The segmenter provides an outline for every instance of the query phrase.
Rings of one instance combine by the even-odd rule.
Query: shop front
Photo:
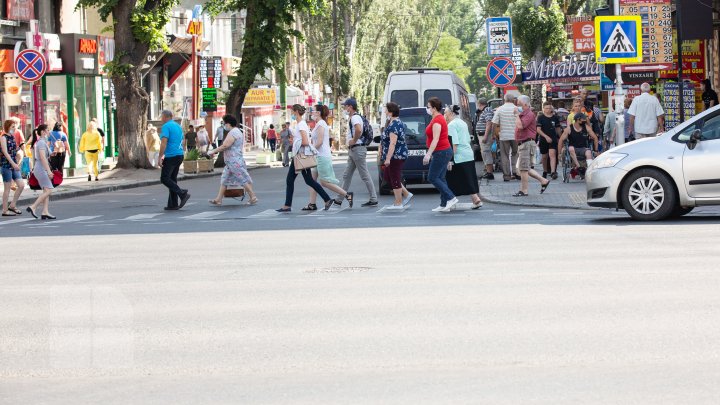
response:
[[[546,99],[552,102],[555,108],[564,108],[570,110],[572,106],[573,98],[579,95],[579,89],[590,89],[589,97],[597,100],[598,104],[601,104],[602,98],[600,92],[600,78],[601,68],[591,55],[584,59],[579,59],[573,55],[558,61],[549,59],[531,60],[523,71],[523,84],[544,84]]]
[[[243,118],[244,120],[243,124],[251,129],[250,134],[246,133],[246,139],[249,145],[262,145],[261,135],[263,126],[273,124],[277,125],[278,123],[274,121],[275,106],[277,102],[277,94],[275,89],[263,88],[258,88],[254,89],[250,89],[247,94],[242,107]]]
[[[60,34],[61,49],[60,54],[63,61],[63,70],[58,74],[48,74],[43,79],[43,103],[45,123],[52,127],[59,121],[67,134],[71,150],[65,164],[71,174],[76,170],[85,166],[84,158],[78,149],[81,136],[87,129],[92,119],[98,121],[98,127],[104,131],[106,147],[101,156],[99,161],[116,156],[116,144],[115,116],[112,100],[112,88],[109,80],[101,75],[101,64],[110,59],[107,54],[112,51],[108,49],[109,43],[105,38],[91,35],[73,34]]]

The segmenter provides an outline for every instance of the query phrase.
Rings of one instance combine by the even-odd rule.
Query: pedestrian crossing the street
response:
[[[402,210],[388,210],[389,205],[373,210],[344,207],[333,207],[329,210],[303,211],[298,209],[288,213],[281,213],[273,209],[249,211],[254,208],[246,208],[218,210],[214,209],[197,212],[191,210],[176,212],[158,212],[132,213],[132,215],[118,216],[113,213],[102,215],[84,215],[41,221],[28,216],[0,221],[0,231],[16,227],[31,229],[54,228],[72,226],[103,228],[130,223],[153,226],[165,226],[183,223],[221,223],[241,220],[246,221],[309,221],[318,220],[323,221],[328,219],[353,221],[361,218],[369,224],[384,218],[400,221],[407,220],[416,222],[444,217],[451,218],[493,217],[502,221],[516,221],[525,218],[563,218],[572,219],[596,217],[617,217],[619,213],[602,211],[591,211],[571,210],[555,212],[544,208],[532,208],[516,210],[495,210],[491,208],[483,208],[472,210],[472,203],[460,204],[450,213],[432,213],[429,209],[408,207]]]

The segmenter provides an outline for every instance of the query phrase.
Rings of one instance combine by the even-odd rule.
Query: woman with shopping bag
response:
[[[324,209],[328,210],[334,202],[318,182],[314,180],[310,169],[317,166],[317,151],[312,145],[310,141],[310,130],[304,118],[306,111],[306,107],[295,103],[292,108],[293,113],[292,118],[296,123],[293,133],[293,143],[292,150],[294,155],[290,164],[286,180],[286,197],[284,206],[275,211],[283,213],[291,211],[295,180],[298,174],[301,174],[306,184],[318,193],[325,202]]]
[[[215,199],[209,200],[210,205],[222,205],[223,198],[227,196],[232,197],[228,192],[242,188],[249,198],[249,205],[257,204],[258,200],[252,186],[253,182],[249,174],[243,154],[243,148],[245,140],[244,134],[238,127],[238,122],[234,115],[228,115],[223,116],[224,127],[228,132],[224,139],[223,143],[218,148],[208,151],[208,156],[212,156],[220,152],[224,152],[224,156],[225,166],[221,178],[221,185],[218,193]]]

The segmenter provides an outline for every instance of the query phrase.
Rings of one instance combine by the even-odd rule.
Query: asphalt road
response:
[[[160,186],[54,202],[52,212],[68,222],[43,223],[32,221],[0,224],[1,239],[15,248],[0,265],[0,404],[119,404],[372,403],[605,404],[609,403],[714,404],[720,395],[720,315],[717,210],[704,209],[682,220],[642,225],[611,211],[539,210],[487,205],[479,210],[436,214],[428,211],[437,204],[437,194],[421,192],[410,210],[392,214],[361,208],[326,213],[274,215],[268,211],[281,206],[284,193],[282,169],[252,171],[262,202],[257,206],[210,207],[205,203],[217,186],[217,179],[185,182],[194,196],[186,210],[170,214],[161,211],[166,198]],[[296,208],[306,201],[298,178]]]

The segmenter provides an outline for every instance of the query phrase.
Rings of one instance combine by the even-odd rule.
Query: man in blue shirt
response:
[[[160,136],[161,140],[159,155],[159,166],[162,168],[161,173],[161,183],[169,189],[169,194],[168,203],[164,210],[178,210],[182,208],[191,197],[187,190],[181,189],[177,183],[177,177],[184,153],[182,143],[184,138],[181,126],[173,121],[173,112],[164,109],[161,113],[161,120],[163,123]],[[180,200],[178,205],[178,197]]]

